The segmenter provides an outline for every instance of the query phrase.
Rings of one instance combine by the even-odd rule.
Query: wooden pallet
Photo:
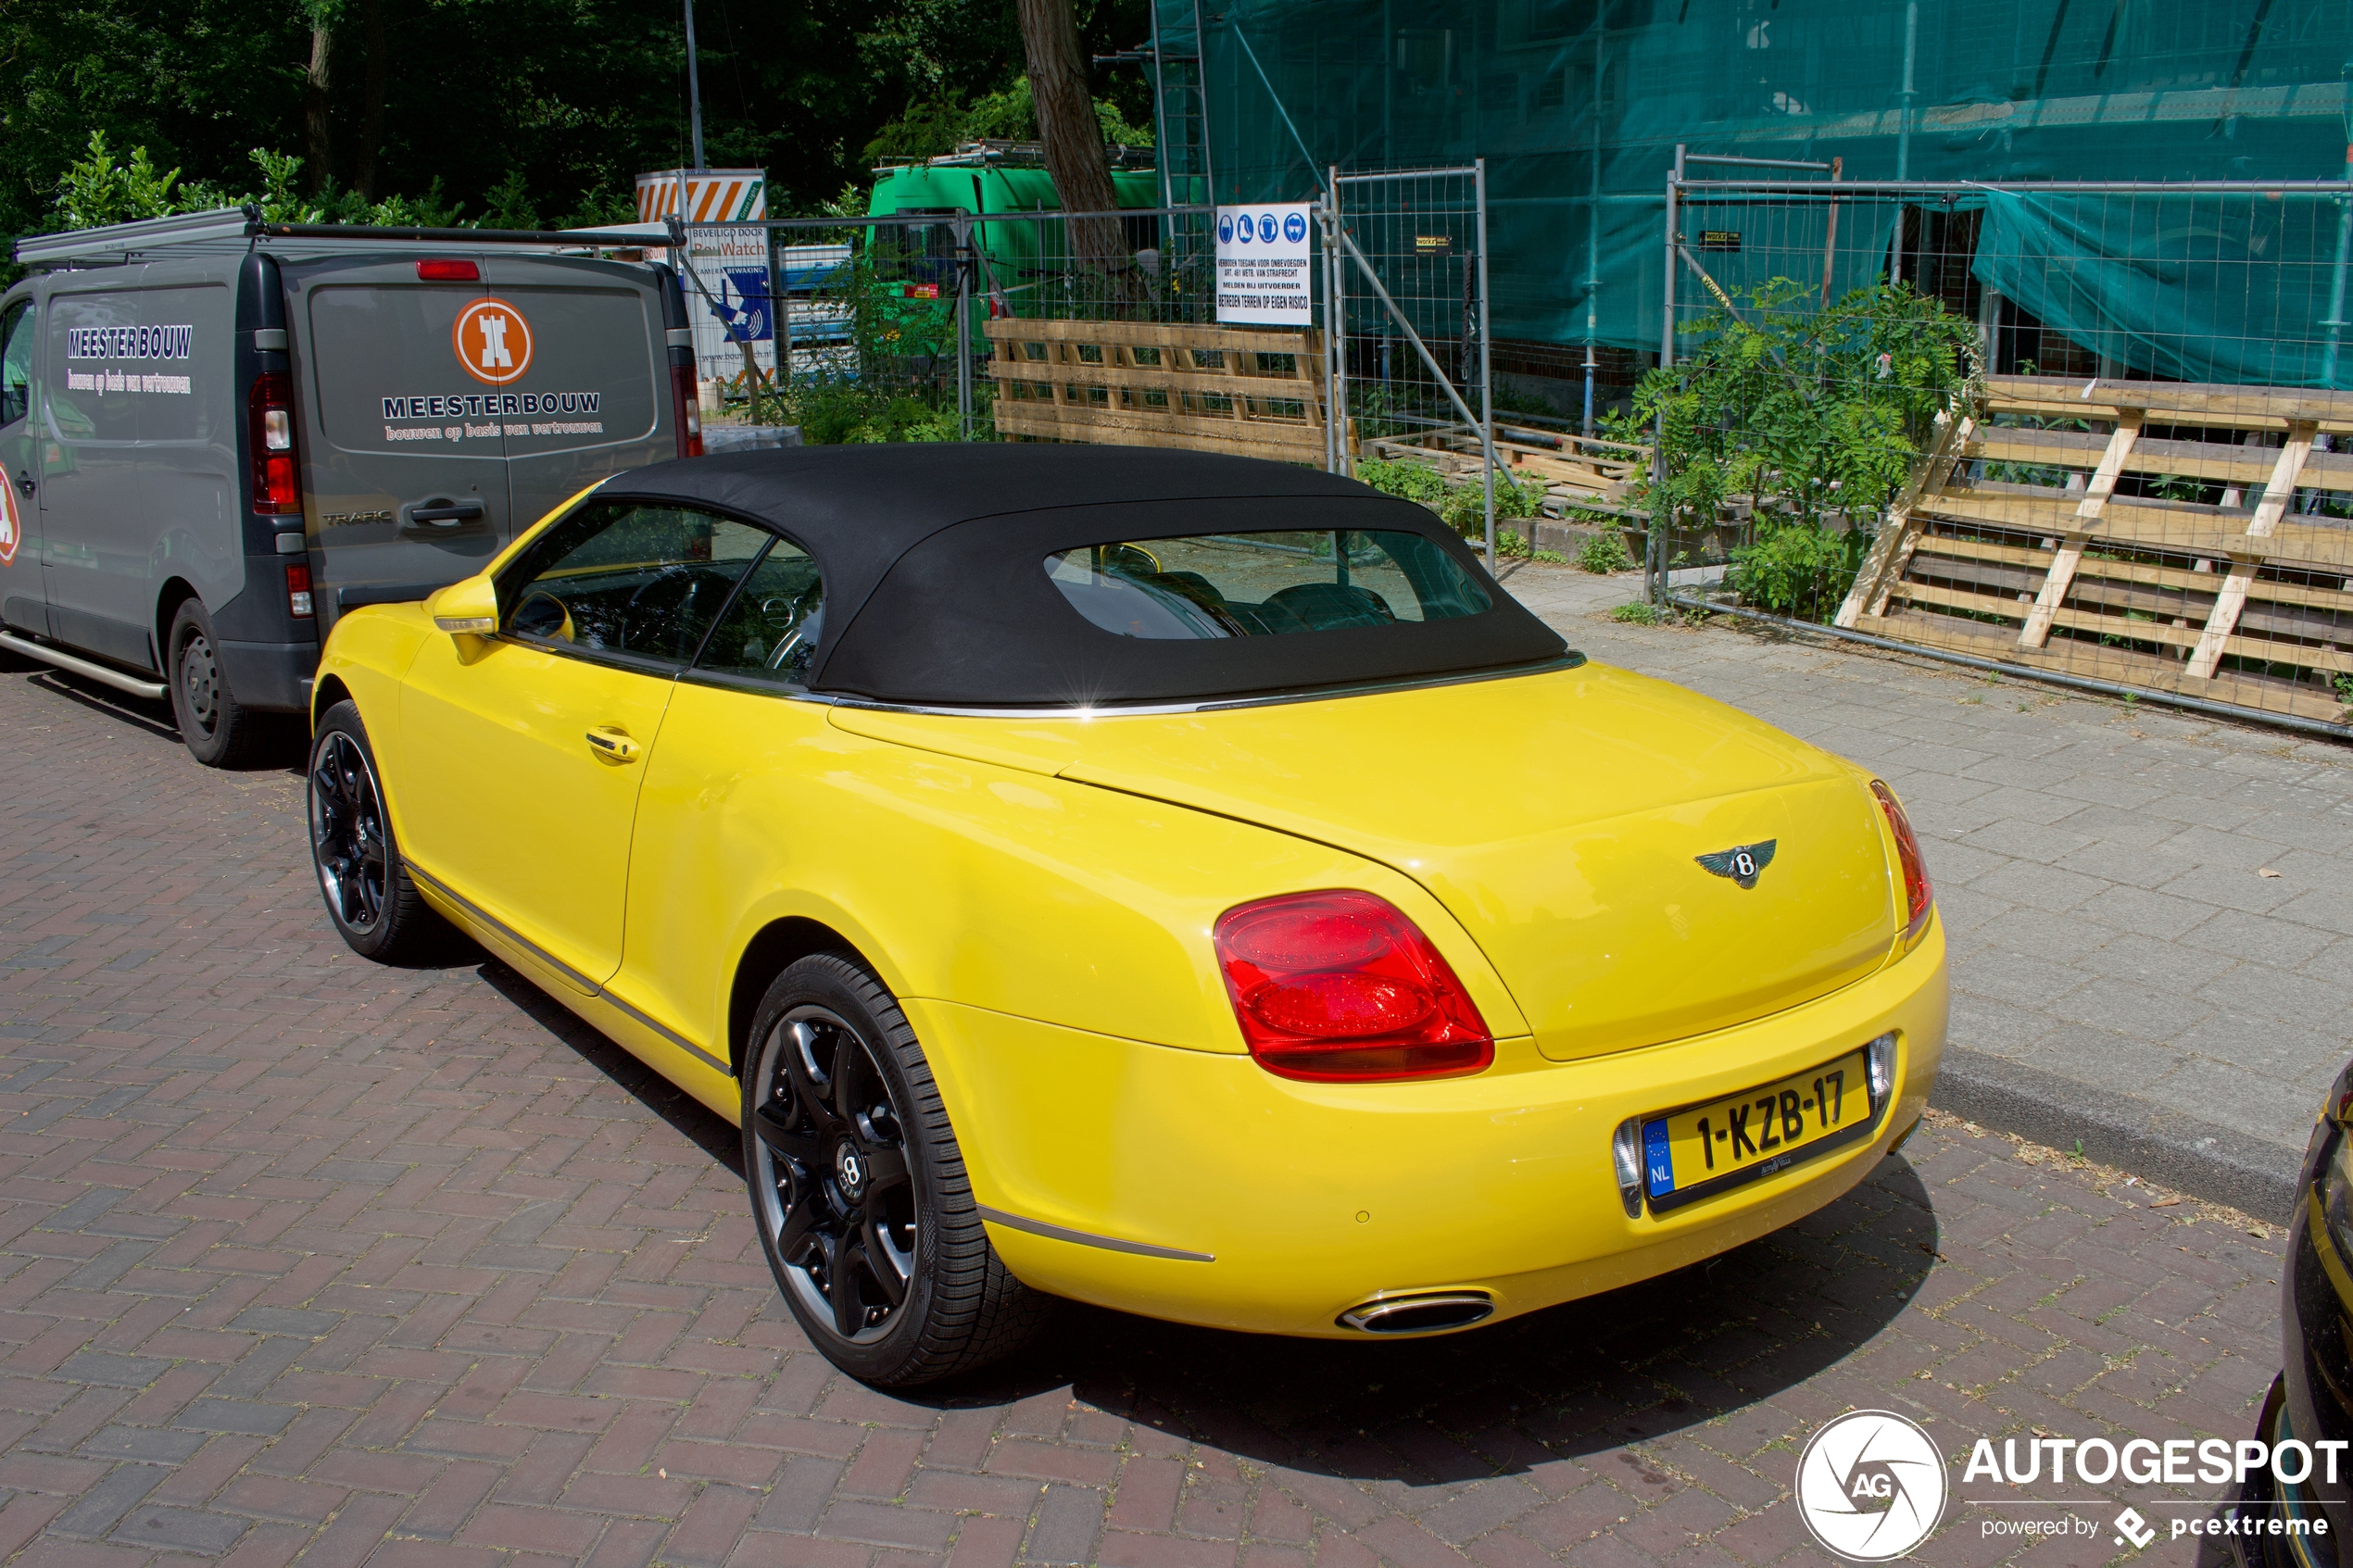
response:
[[[1499,437],[1494,444],[1498,460],[1524,483],[1532,480],[1543,486],[1548,498],[1571,508],[1617,510],[1647,458],[1647,448],[1637,445],[1563,433],[1543,442]],[[1363,455],[1384,459],[1424,463],[1457,480],[1477,481],[1483,458],[1476,433],[1457,429],[1427,435],[1374,438],[1363,442]]]
[[[1053,441],[1174,447],[1223,452],[1323,466],[1327,459],[1321,332],[1139,322],[1014,319],[990,320],[986,328],[994,350],[989,373],[997,384],[996,426],[1000,435]]]
[[[1940,419],[1930,455],[1894,508],[1835,624],[1919,644],[2274,711],[2342,722],[2349,710],[2336,683],[2353,670],[2353,521],[2295,510],[2298,492],[2353,491],[2353,452],[2322,450],[2322,439],[2353,436],[2353,393],[1995,376],[1981,406]],[[2158,481],[2184,499],[2143,494]]]

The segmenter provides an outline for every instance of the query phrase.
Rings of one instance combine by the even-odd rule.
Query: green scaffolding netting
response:
[[[2346,73],[2353,55],[2353,6],[2332,0],[1238,0],[1214,10],[1187,0],[1157,0],[1166,157],[1176,173],[1210,173],[1219,201],[1301,199],[1315,193],[1321,166],[1370,169],[1488,161],[1493,331],[1499,340],[1655,350],[1661,335],[1663,186],[1675,150],[1842,163],[1844,179],[1949,182],[1952,199],[1846,204],[1831,268],[1834,289],[1882,276],[1900,221],[1911,245],[1930,215],[1979,214],[1960,270],[2108,366],[2187,379],[2342,385],[2329,320],[2342,225],[2338,204],[2309,197],[1984,194],[1969,182],[2340,180],[2347,170]],[[1755,204],[1742,212],[1693,210],[1684,232],[1718,224],[1751,236],[1740,253],[1698,254],[1729,284],[1780,274],[1818,282],[1827,206]],[[1677,282],[1680,317],[1709,303],[1687,271]]]

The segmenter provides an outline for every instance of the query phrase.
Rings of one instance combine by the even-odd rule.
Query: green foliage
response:
[[[384,56],[371,59],[367,5],[352,0],[256,6],[242,0],[14,0],[0,8],[0,57],[9,69],[0,105],[0,240],[66,226],[57,181],[102,132],[110,149],[147,148],[152,174],[181,173],[167,195],[187,206],[189,186],[236,195],[259,183],[248,153],[255,146],[298,149],[309,158],[285,194],[340,221],[391,206],[382,221],[418,222],[428,209],[514,210],[522,192],[544,221],[573,214],[598,223],[633,213],[633,175],[686,163],[682,16],[675,0],[380,0]],[[1013,7],[1000,0],[809,0],[786,7],[701,7],[698,31],[707,161],[768,169],[772,213],[805,212],[849,181],[872,177],[861,150],[906,106],[950,99],[965,107],[1007,91],[1026,68]],[[1076,0],[1082,56],[1128,47],[1151,30],[1143,0]],[[321,168],[305,132],[303,84],[314,23],[330,29],[329,156]],[[1150,84],[1136,66],[1095,67],[1090,88],[1134,132],[1151,123]],[[75,207],[93,221],[126,216],[92,191]],[[486,199],[511,178],[505,201]]]
[[[1726,583],[1752,606],[1793,618],[1827,623],[1841,604],[1857,574],[1869,541],[1859,528],[1836,534],[1813,522],[1760,521],[1752,543],[1733,549]]]
[[[182,208],[172,191],[181,170],[157,171],[145,146],[133,148],[128,165],[117,164],[104,131],[93,130],[84,157],[69,163],[57,180],[56,205],[69,229],[87,228],[166,216]]]
[[[1575,561],[1582,570],[1594,574],[1610,574],[1630,570],[1636,563],[1621,534],[1614,530],[1589,537],[1579,548]]]
[[[1378,491],[1423,504],[1466,538],[1484,535],[1485,500],[1482,485],[1475,479],[1451,483],[1433,468],[1410,460],[1365,459],[1356,462],[1355,476]],[[1537,518],[1546,493],[1541,483],[1498,471],[1494,485],[1495,515],[1498,521]]]
[[[1778,278],[1742,294],[1683,329],[1692,341],[1677,367],[1649,371],[1638,387],[1628,423],[1643,428],[1664,419],[1667,476],[1662,483],[1648,475],[1639,491],[1643,503],[1661,491],[1677,523],[1712,525],[1719,506],[1737,495],[1808,523],[1834,507],[1856,513],[1878,510],[1906,483],[1931,429],[1934,414],[1963,389],[1974,360],[1975,326],[1905,283],[1856,289],[1824,311],[1802,307],[1814,292],[1806,285]]]
[[[1638,600],[1617,606],[1611,612],[1611,620],[1619,622],[1649,626],[1657,625],[1670,619],[1670,613],[1647,601]]]
[[[1974,325],[1905,284],[1861,287],[1822,311],[1812,308],[1810,286],[1778,278],[1743,293],[1683,329],[1691,342],[1682,363],[1644,376],[1628,417],[1608,422],[1619,439],[1643,439],[1663,422],[1666,475],[1644,474],[1629,495],[1638,505],[1664,504],[1670,527],[1712,527],[1727,501],[1745,495],[1757,518],[1756,539],[1738,574],[1784,605],[1802,603],[1827,616],[1839,600],[1827,587],[1846,554],[1859,556],[1861,540],[1827,541],[1818,528],[1826,512],[1839,508],[1858,521],[1885,507],[1922,456],[1936,413],[1962,395],[1976,368]],[[1824,575],[1800,592],[1796,574],[1818,568]]]
[[[895,442],[951,442],[961,440],[959,411],[951,405],[941,408],[912,395],[889,396],[847,381],[832,381],[798,386],[783,395],[788,421],[799,424],[805,445],[837,445]]]
[[[327,192],[316,199],[304,197],[296,190],[303,158],[257,147],[248,156],[264,181],[259,192],[234,192],[204,182],[180,183],[178,169],[157,173],[145,146],[132,148],[128,162],[118,163],[103,132],[93,132],[85,155],[70,163],[59,180],[56,206],[65,229],[79,229],[245,205],[256,206],[270,221],[313,223],[341,222],[398,226],[450,226],[458,221],[459,204],[444,204],[438,180],[422,199],[391,196],[372,204],[350,193]]]
[[[979,96],[968,105],[953,98],[913,105],[885,126],[865,149],[869,160],[888,157],[929,157],[947,153],[964,142],[982,140],[1035,141],[1039,137],[1030,81],[1025,73],[1005,86]],[[1130,123],[1119,105],[1099,97],[1094,106],[1105,144],[1147,147],[1154,144],[1154,131],[1147,114],[1142,124]]]
[[[1447,482],[1433,468],[1411,462],[1367,458],[1359,460],[1354,466],[1355,477],[1378,492],[1420,503],[1436,510],[1446,495]]]

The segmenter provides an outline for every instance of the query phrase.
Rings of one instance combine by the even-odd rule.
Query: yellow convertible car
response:
[[[1917,843],[1894,796],[1869,774],[1709,699],[1585,659],[1506,595],[1429,511],[1337,477],[1239,458],[1087,446],[850,446],[707,458],[623,472],[560,508],[475,576],[418,603],[356,608],[335,623],[317,675],[308,828],[328,913],[360,954],[410,960],[453,922],[741,1130],[753,1217],[778,1284],[806,1334],[848,1373],[905,1386],[974,1366],[1020,1342],[1053,1296],[1234,1330],[1342,1337],[1457,1331],[1673,1270],[1783,1226],[1845,1192],[1918,1122],[1938,1066],[1948,1010],[1944,947]]]

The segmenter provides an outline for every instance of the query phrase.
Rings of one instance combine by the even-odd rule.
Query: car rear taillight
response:
[[[290,564],[286,569],[287,596],[290,614],[296,618],[310,618],[314,613],[309,566],[306,564]]]
[[[1283,896],[1239,906],[1221,915],[1214,931],[1214,947],[1245,1042],[1259,1065],[1280,1076],[1305,1081],[1348,1083],[1456,1075],[1481,1071],[1493,1061],[1493,1042],[1478,1011],[1446,960],[1419,929],[1388,901],[1362,891],[1332,890]]]
[[[1932,890],[1916,835],[1902,807],[1885,783],[1873,779],[1870,787],[1887,819],[1895,841],[1907,906],[1907,923],[1903,938],[1907,944],[1919,936],[1926,922],[1932,906]]]
[[[705,455],[699,413],[699,393],[698,373],[695,365],[689,364],[672,366],[673,414],[677,432],[678,457],[690,458]]]
[[[292,514],[302,510],[290,379],[283,372],[270,371],[255,377],[249,395],[250,440],[252,458],[252,505],[256,513]]]
[[[432,282],[480,282],[478,263],[469,259],[420,259],[415,266],[420,281]]]

